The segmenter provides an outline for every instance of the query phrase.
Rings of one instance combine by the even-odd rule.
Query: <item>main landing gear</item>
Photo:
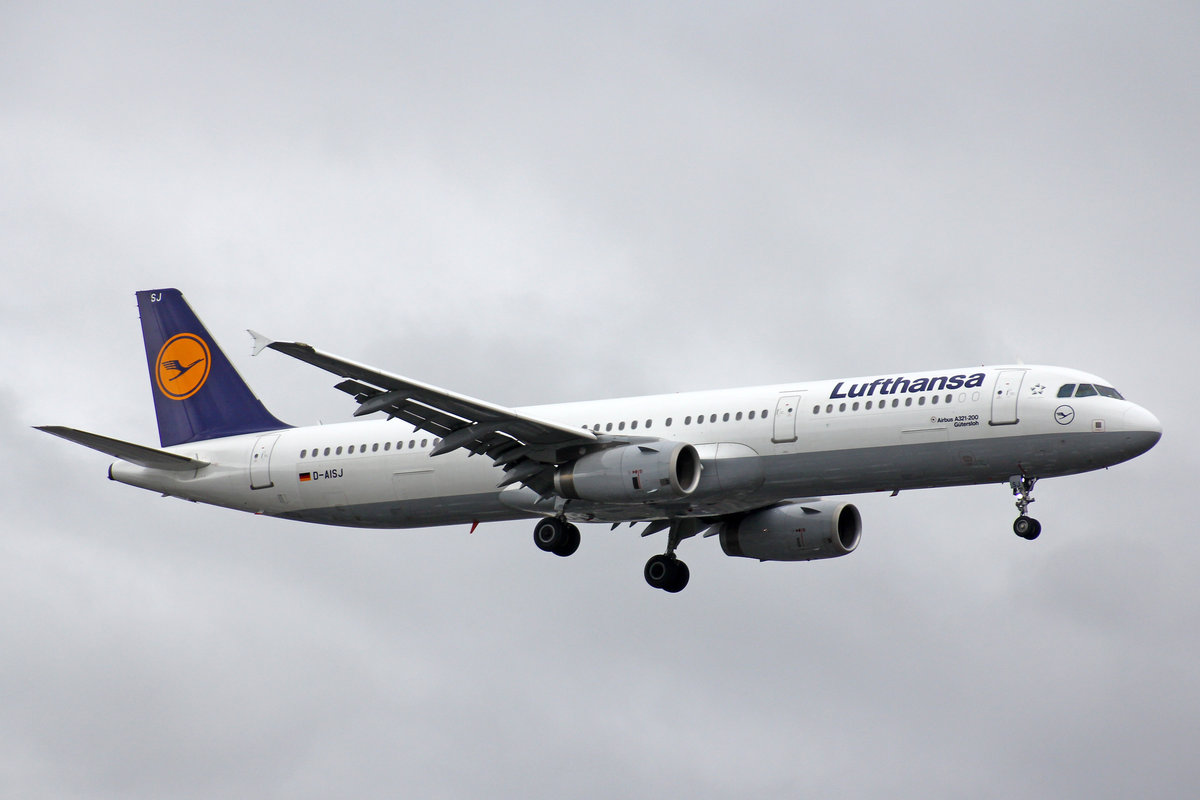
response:
[[[679,592],[689,583],[690,571],[686,564],[677,558],[674,552],[681,539],[696,535],[699,529],[694,520],[677,520],[671,522],[667,553],[650,557],[644,569],[644,577],[651,587],[673,593]],[[580,532],[577,526],[559,518],[542,518],[535,524],[533,537],[537,547],[544,551],[563,557],[569,556],[576,552],[580,544]]]
[[[666,554],[655,555],[647,561],[644,571],[644,576],[647,582],[652,588],[661,589],[670,593],[677,593],[687,586],[690,576],[690,571],[686,564],[677,558],[675,551],[682,539],[695,536],[701,528],[694,519],[675,519],[670,521],[668,528],[668,545]],[[652,532],[657,526],[667,523],[652,523],[651,527],[647,529],[647,533]]]
[[[545,518],[538,521],[534,529],[534,542],[542,550],[563,557],[569,556],[576,552],[580,544],[581,538],[578,527],[559,518]]]
[[[1036,539],[1041,534],[1041,522],[1026,515],[1028,507],[1034,500],[1032,496],[1033,488],[1037,481],[1036,477],[1021,475],[1012,477],[1008,480],[1013,492],[1018,498],[1015,504],[1020,514],[1013,524],[1014,533],[1018,536],[1030,540]]]

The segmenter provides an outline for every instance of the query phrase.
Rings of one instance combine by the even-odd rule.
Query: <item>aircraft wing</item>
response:
[[[35,426],[37,429],[137,465],[148,468],[175,471],[191,471],[207,466],[209,462],[92,433],[63,426]]]
[[[382,411],[442,439],[430,455],[437,456],[459,448],[491,457],[496,465],[504,468],[507,474],[500,486],[520,481],[546,495],[550,490],[553,465],[568,459],[565,450],[582,447],[590,449],[600,444],[599,438],[589,430],[531,417],[501,406],[383,371],[320,351],[304,343],[274,341],[250,331],[255,340],[254,352],[271,349],[318,367],[346,379],[335,386],[353,397],[359,404],[355,417]]]

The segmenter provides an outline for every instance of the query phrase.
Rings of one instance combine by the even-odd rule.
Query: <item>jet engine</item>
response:
[[[682,498],[692,493],[699,483],[701,470],[699,455],[693,445],[660,440],[614,447],[586,455],[555,470],[554,489],[562,497],[596,502],[639,503]]]
[[[820,502],[782,505],[752,513],[738,520],[724,523],[719,534],[722,548],[726,555],[758,559],[762,561],[804,561],[844,556],[854,551],[859,543],[862,527],[861,515],[853,504],[838,502]]]

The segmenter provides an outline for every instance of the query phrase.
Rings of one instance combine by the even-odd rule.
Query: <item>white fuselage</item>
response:
[[[998,482],[1023,474],[1044,478],[1108,467],[1147,451],[1158,440],[1162,427],[1152,414],[1134,403],[1113,396],[1058,397],[1066,384],[1110,385],[1100,378],[1070,369],[1033,366],[998,366],[561,404],[517,409],[530,416],[610,435],[653,437],[695,445],[704,465],[699,487],[684,500],[665,504],[617,505],[540,498],[520,486],[496,487],[505,474],[486,457],[468,457],[462,449],[431,458],[434,438],[397,421],[374,421],[294,428],[262,434],[228,437],[168,449],[210,463],[195,472],[168,472],[117,462],[110,467],[111,479],[178,497],[253,512],[327,524],[387,528],[419,527],[560,514],[576,521],[628,521],[690,516],[707,517],[759,508],[790,498]]]

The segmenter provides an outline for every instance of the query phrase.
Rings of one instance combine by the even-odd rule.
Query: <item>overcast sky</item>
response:
[[[1163,797],[1191,795],[1200,783],[1200,537],[1196,537],[1198,278],[1200,10],[1194,3],[820,4],[590,4],[206,3],[6,3],[0,6],[0,451],[0,784],[10,796],[114,798],[287,797]],[[665,541],[587,525],[578,554],[561,560],[534,548],[530,522],[402,532],[341,531],[191,505],[106,481],[107,458],[30,430],[33,424],[64,424],[153,445],[157,439],[133,292],[180,287],[269,408],[293,424],[348,420],[354,406],[324,373],[272,353],[250,359],[249,327],[507,405],[1011,362],[1062,364],[1098,373],[1161,417],[1165,437],[1148,455],[1111,470],[1039,483],[1035,511],[1045,531],[1033,544],[1012,535],[1013,501],[1005,485],[858,497],[866,533],[852,557],[805,565],[726,559],[713,539],[682,544],[692,584],[674,597],[645,586],[641,566]]]

